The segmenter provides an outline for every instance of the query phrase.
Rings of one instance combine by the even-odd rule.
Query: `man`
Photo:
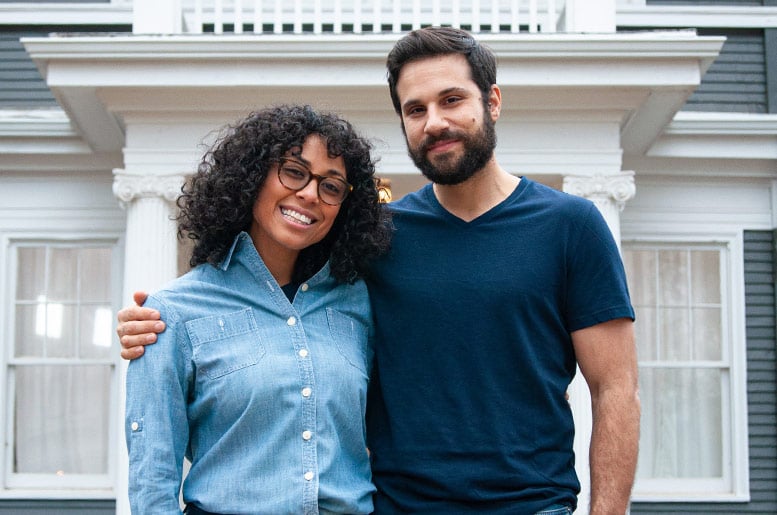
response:
[[[376,487],[375,513],[473,513],[562,514],[575,509],[579,483],[574,470],[574,425],[565,394],[578,363],[592,395],[593,431],[590,449],[592,514],[623,514],[627,509],[636,463],[640,412],[631,307],[618,250],[601,215],[589,201],[562,193],[504,171],[495,160],[495,126],[502,105],[494,55],[465,32],[450,28],[427,28],[414,31],[399,40],[388,56],[389,89],[413,161],[433,183],[391,205],[396,229],[391,252],[376,263],[368,282],[375,318],[375,364],[368,403],[367,430]],[[126,359],[140,354],[130,346],[148,342],[153,321],[122,324],[119,328]],[[128,308],[119,313],[121,322],[150,317],[142,308]]]

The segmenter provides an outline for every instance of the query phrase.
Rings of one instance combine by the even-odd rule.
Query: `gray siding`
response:
[[[741,112],[750,113],[768,113],[768,99],[764,34],[762,29],[719,29],[702,29],[698,31],[700,35],[722,35],[727,37],[720,54],[704,76],[701,84],[693,94],[683,109],[693,111]]]
[[[45,36],[46,32],[3,30],[0,34],[0,108],[16,108],[51,107],[56,106],[56,102],[37,69],[25,51],[19,40],[23,36]]]
[[[744,235],[745,271],[747,370],[749,454],[751,502],[746,503],[634,503],[631,510],[632,515],[659,513],[683,514],[690,513],[758,514],[773,515],[777,512],[777,347],[775,327],[775,239],[772,231],[746,231]]]
[[[646,0],[647,5],[710,5],[733,6],[764,6],[764,0]]]
[[[20,38],[30,36],[45,36],[53,32],[123,32],[132,31],[130,26],[112,26],[108,27],[92,26],[21,27],[0,25],[0,108],[38,108],[55,107],[57,103],[31,59],[20,42]]]
[[[115,501],[111,500],[98,500],[92,501],[70,500],[52,500],[36,501],[14,500],[0,501],[0,514],[7,515],[115,515]]]

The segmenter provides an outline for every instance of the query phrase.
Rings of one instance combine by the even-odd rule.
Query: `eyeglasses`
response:
[[[294,191],[298,191],[304,189],[314,178],[318,183],[317,193],[321,201],[329,205],[338,205],[342,203],[350,192],[354,188],[344,180],[338,177],[330,177],[314,174],[309,169],[306,165],[292,158],[281,158],[278,170],[278,177],[282,185],[287,188]]]

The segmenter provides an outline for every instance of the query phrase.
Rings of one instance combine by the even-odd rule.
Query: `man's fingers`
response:
[[[157,310],[149,308],[145,308],[137,306],[129,306],[121,309],[117,314],[117,318],[120,323],[123,323],[131,321],[156,320],[160,320],[160,314]]]
[[[134,347],[126,348],[122,348],[120,353],[122,358],[126,360],[132,360],[138,358],[142,356],[145,350],[144,346],[136,346]]]

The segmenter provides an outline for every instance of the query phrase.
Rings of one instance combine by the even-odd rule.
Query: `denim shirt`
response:
[[[365,284],[338,284],[330,277],[328,265],[299,288],[291,304],[262,261],[246,233],[240,233],[220,267],[201,265],[148,298],[146,306],[159,309],[168,327],[155,344],[147,347],[144,357],[131,362],[128,367],[125,429],[129,458],[129,494],[133,514],[180,514],[179,495],[184,455],[192,462],[183,486],[183,500],[213,513],[260,514],[371,513],[374,488],[371,482],[364,423],[367,385],[372,353],[369,340],[373,323]]]

